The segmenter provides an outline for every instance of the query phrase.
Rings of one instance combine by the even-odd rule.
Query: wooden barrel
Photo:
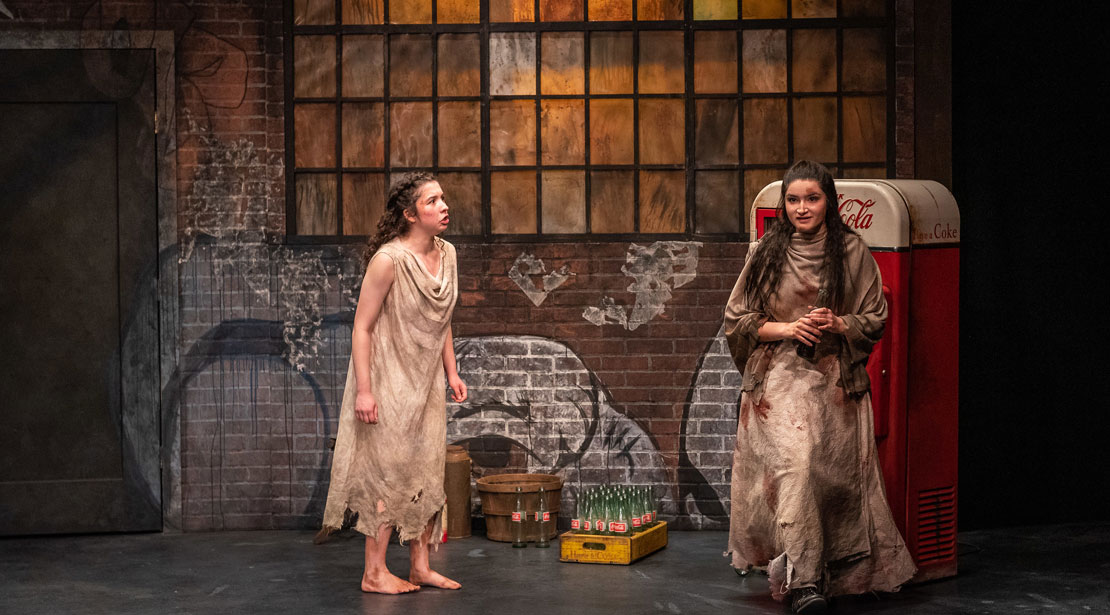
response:
[[[529,517],[537,510],[539,502],[539,490],[542,485],[545,492],[545,502],[547,509],[551,514],[551,521],[548,525],[548,540],[554,538],[557,533],[557,522],[561,496],[562,479],[556,475],[544,474],[502,474],[482,477],[476,481],[482,505],[482,512],[486,523],[487,537],[493,541],[512,542],[512,528],[511,515],[516,505],[516,488],[520,487],[523,495],[524,505]],[[534,541],[539,537],[538,525],[530,519],[525,525],[525,540]]]
[[[448,538],[463,538],[471,535],[471,460],[465,448],[458,445],[448,445],[446,450],[445,477],[444,485],[447,503],[447,517],[445,521],[445,526]]]

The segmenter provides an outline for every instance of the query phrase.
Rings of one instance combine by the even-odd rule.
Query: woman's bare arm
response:
[[[448,330],[442,354],[443,363],[448,383],[452,391],[452,398],[455,402],[460,403],[466,400],[468,394],[466,385],[458,375],[456,358],[453,345],[453,335],[449,325]]]
[[[385,254],[381,254],[376,258],[372,259],[363,280],[354,320],[352,342],[352,359],[355,372],[357,395],[355,405],[356,418],[365,423],[377,423],[378,417],[377,403],[371,391],[370,370],[371,335],[378,319],[386,296],[394,280],[394,268],[392,258]]]

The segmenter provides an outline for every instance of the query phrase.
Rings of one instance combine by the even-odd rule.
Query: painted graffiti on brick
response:
[[[563,510],[575,510],[577,494],[587,487],[600,484],[635,484],[660,486],[663,512],[673,515],[675,508],[669,489],[661,491],[667,481],[663,459],[647,430],[612,407],[610,393],[598,378],[568,346],[556,341],[534,336],[483,336],[456,339],[456,349],[462,378],[469,384],[470,398],[463,405],[449,403],[448,440],[466,447],[479,473],[532,472],[557,474],[564,479]]]
[[[740,388],[742,377],[732,360],[722,326],[699,359],[685,405],[681,426],[679,460],[679,497],[681,511],[694,529],[728,529],[728,504],[730,496],[730,473],[737,426],[737,408],[741,393]]]
[[[574,274],[569,271],[569,265],[564,265],[555,271],[547,272],[543,261],[526,252],[522,252],[520,256],[516,259],[508,273],[509,277],[525,294],[534,305],[539,306],[544,302],[550,293],[564,284]],[[535,280],[539,275],[542,288],[538,287]]]
[[[583,313],[583,318],[596,325],[617,324],[628,330],[634,330],[665,311],[665,304],[671,298],[673,289],[681,287],[695,279],[701,242],[666,241],[654,243],[647,247],[631,243],[626,256],[626,262],[621,271],[633,280],[626,289],[636,295],[634,305],[630,308],[620,305],[611,297],[603,296],[596,307],[587,307]]]

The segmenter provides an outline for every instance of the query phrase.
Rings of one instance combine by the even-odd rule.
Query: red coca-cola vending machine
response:
[[[878,264],[889,311],[885,332],[869,359],[877,448],[892,513],[919,568],[915,582],[956,575],[956,554],[958,390],[959,210],[951,193],[938,182],[914,180],[837,180],[840,217],[865,240]],[[761,237],[767,224],[774,224],[781,182],[766,186],[755,199],[750,216],[751,239]]]

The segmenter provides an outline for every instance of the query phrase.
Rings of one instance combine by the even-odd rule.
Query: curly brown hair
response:
[[[378,222],[376,232],[368,241],[362,257],[362,269],[366,268],[370,260],[382,245],[407,233],[411,225],[405,217],[405,212],[416,214],[415,206],[421,188],[427,183],[437,181],[435,176],[427,172],[408,172],[396,179],[391,185],[385,209]]]
[[[843,223],[838,210],[838,196],[832,175],[823,164],[801,159],[787,170],[782,181],[780,196],[776,210],[776,221],[765,233],[753,258],[751,272],[745,283],[744,294],[749,306],[764,312],[768,309],[770,298],[777,290],[781,282],[787,251],[794,228],[785,211],[785,196],[788,185],[797,180],[813,180],[817,182],[826,196],[825,226],[826,230],[825,252],[820,274],[823,279],[822,285],[828,290],[828,306],[839,314],[842,307],[845,283],[845,256],[847,235],[855,232]]]

